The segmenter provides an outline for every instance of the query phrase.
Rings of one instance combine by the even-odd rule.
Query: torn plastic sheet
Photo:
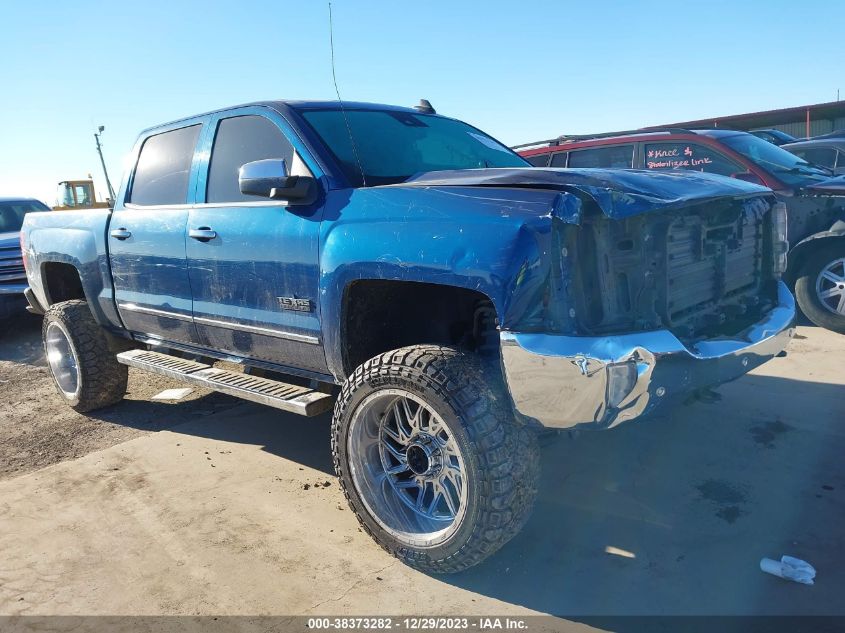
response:
[[[808,585],[813,585],[816,574],[816,570],[808,562],[790,556],[784,555],[780,561],[767,558],[763,558],[760,562],[760,569],[764,572],[781,578]]]

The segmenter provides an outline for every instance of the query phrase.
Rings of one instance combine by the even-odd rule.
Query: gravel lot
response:
[[[737,382],[721,387],[722,402],[681,407],[668,415],[606,432],[563,436],[543,448],[544,477],[535,514],[522,534],[484,564],[455,576],[430,577],[404,567],[377,548],[358,528],[341,495],[330,467],[328,416],[307,420],[200,390],[178,403],[148,402],[150,396],[177,383],[131,372],[128,401],[91,416],[76,415],[56,398],[42,358],[38,319],[24,317],[8,327],[0,340],[0,533],[0,614],[500,614],[551,613],[567,617],[571,630],[584,630],[584,615],[649,614],[845,614],[840,592],[845,583],[843,520],[845,516],[845,404],[845,337],[803,326],[787,357],[776,359]],[[759,558],[786,554],[806,559],[819,570],[815,587],[793,584],[760,573]]]

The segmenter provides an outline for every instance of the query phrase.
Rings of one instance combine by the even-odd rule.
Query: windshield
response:
[[[811,164],[786,150],[751,134],[737,134],[719,138],[723,143],[744,156],[788,185],[793,186],[802,186],[830,177],[829,171]]]
[[[403,182],[415,174],[429,171],[494,167],[531,167],[526,161],[509,149],[480,131],[464,123],[443,117],[399,111],[347,110],[348,128],[342,110],[306,110],[301,114],[313,128],[341,165],[348,180],[355,186],[362,186],[362,169],[369,186]],[[350,128],[355,141],[354,150],[350,140]]]
[[[19,231],[21,228],[25,214],[31,211],[50,211],[49,207],[37,201],[24,201],[0,202],[0,233]]]

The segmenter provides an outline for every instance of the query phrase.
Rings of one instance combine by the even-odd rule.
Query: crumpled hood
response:
[[[431,187],[452,186],[505,187],[555,189],[591,198],[608,218],[619,219],[653,211],[662,211],[719,198],[756,196],[772,193],[770,189],[740,180],[701,172],[679,171],[653,171],[618,169],[493,168],[429,172],[417,175],[399,186]]]

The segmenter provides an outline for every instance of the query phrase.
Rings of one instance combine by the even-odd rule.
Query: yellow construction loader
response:
[[[106,201],[97,201],[95,195],[93,180],[89,179],[85,180],[71,180],[58,183],[58,189],[55,204],[53,207],[53,211],[94,209],[101,208],[109,208],[110,203]]]

